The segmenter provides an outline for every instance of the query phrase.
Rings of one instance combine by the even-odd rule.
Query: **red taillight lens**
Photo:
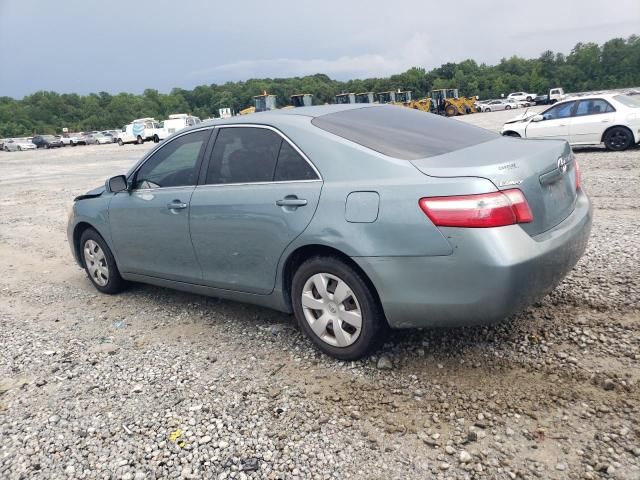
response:
[[[519,189],[510,189],[502,191],[483,194],[443,197],[427,197],[419,200],[419,206],[436,226],[449,227],[484,228],[503,226],[519,223],[529,223],[534,219],[524,195]]]
[[[580,169],[578,161],[574,158],[575,181],[576,186],[576,190],[579,190],[581,187],[581,180]]]

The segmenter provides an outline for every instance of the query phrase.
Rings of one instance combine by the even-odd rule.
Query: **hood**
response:
[[[87,192],[83,195],[78,196],[74,198],[74,202],[77,201],[85,199],[94,198],[101,196],[104,192],[106,187],[102,186],[91,190]]]
[[[527,120],[531,118],[537,114],[537,112],[534,112],[526,111],[506,121],[505,124],[508,124],[520,122]]]

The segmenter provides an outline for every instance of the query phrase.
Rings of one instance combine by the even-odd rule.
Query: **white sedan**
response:
[[[501,131],[501,135],[528,138],[565,139],[572,145],[598,145],[602,143],[610,150],[624,150],[640,142],[640,98],[622,94],[603,94],[572,98],[559,102],[540,113],[512,119],[504,124]]]
[[[494,111],[515,109],[518,108],[517,104],[503,99],[497,100],[492,100],[478,104],[478,109],[483,112],[490,112]]]
[[[15,151],[34,150],[38,147],[29,140],[21,139],[10,139],[3,142],[3,150],[7,152],[11,151]]]

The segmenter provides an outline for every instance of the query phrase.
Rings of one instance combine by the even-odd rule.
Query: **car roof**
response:
[[[604,93],[598,94],[596,93],[584,95],[578,95],[572,96],[561,101],[563,102],[570,101],[582,100],[597,99],[606,99],[608,100],[616,96],[621,95],[626,95],[621,92],[613,92],[611,93]]]
[[[276,121],[283,116],[297,116],[310,118],[314,118],[333,113],[364,108],[397,108],[396,106],[381,104],[330,104],[305,107],[286,108],[235,116],[230,118],[222,119],[215,119],[204,121],[192,128],[201,128],[208,125],[222,125],[236,123],[263,123],[267,124],[273,121]]]

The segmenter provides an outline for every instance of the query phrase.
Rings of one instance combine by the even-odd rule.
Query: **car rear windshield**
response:
[[[635,108],[640,108],[640,96],[618,95],[617,95],[613,97],[613,98],[624,105],[628,107]]]
[[[404,160],[414,160],[448,153],[495,139],[498,135],[482,128],[472,126],[460,121],[400,106],[378,106],[346,110],[316,117],[312,120],[312,124],[322,129],[385,155]]]

